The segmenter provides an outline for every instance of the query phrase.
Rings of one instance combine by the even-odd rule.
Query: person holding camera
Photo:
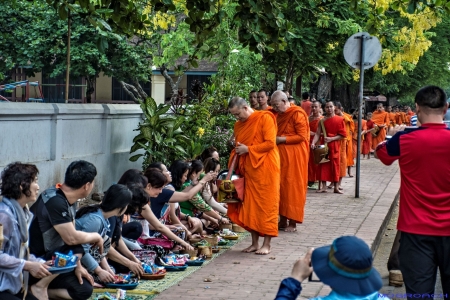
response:
[[[382,280],[380,275],[376,269],[372,266],[373,260],[371,251],[366,243],[362,240],[354,236],[343,236],[334,240],[332,244],[315,249],[310,249],[304,257],[300,259],[295,263],[291,273],[291,277],[284,279],[281,284],[275,300],[290,300],[297,299],[302,289],[301,282],[308,278],[312,281],[312,277],[313,271],[322,282],[332,288],[332,292],[328,295],[309,299],[313,300],[390,300],[377,292],[382,286]]]
[[[399,216],[397,226],[400,236],[400,244],[398,252],[399,263],[406,289],[406,293],[426,297],[434,293],[437,269],[440,271],[443,294],[450,294],[450,261],[447,256],[450,251],[450,166],[448,157],[450,146],[450,131],[442,120],[448,111],[447,96],[443,89],[436,86],[426,86],[418,91],[415,98],[417,116],[421,126],[416,128],[407,128],[403,125],[391,128],[387,140],[379,144],[376,149],[376,156],[384,165],[390,165],[398,160],[401,174]],[[408,299],[417,298],[408,296]]]

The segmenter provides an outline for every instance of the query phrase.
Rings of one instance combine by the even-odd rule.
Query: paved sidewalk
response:
[[[161,293],[156,299],[242,299],[251,300],[274,299],[281,280],[289,276],[295,260],[304,254],[309,247],[317,247],[331,243],[335,238],[344,235],[356,235],[366,241],[374,252],[383,232],[384,226],[399,188],[400,179],[398,165],[385,167],[377,159],[362,160],[361,171],[360,199],[354,199],[355,179],[346,177],[343,181],[344,195],[340,195],[331,193],[319,194],[312,190],[308,191],[304,224],[298,225],[298,232],[294,233],[280,232],[279,237],[272,240],[272,253],[266,256],[242,253],[241,250],[248,246],[251,241],[250,237],[244,240],[203,268],[187,277],[177,285]],[[329,288],[320,283],[310,283],[306,281],[302,284],[303,290],[300,299],[328,294]],[[206,277],[213,282],[205,282]]]

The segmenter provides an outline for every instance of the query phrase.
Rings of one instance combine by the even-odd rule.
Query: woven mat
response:
[[[150,300],[155,299],[156,295],[176,284],[191,274],[209,263],[246,237],[250,235],[249,231],[244,233],[238,233],[239,239],[235,240],[229,240],[227,246],[220,246],[221,250],[217,253],[213,254],[212,258],[205,261],[202,266],[189,266],[185,271],[177,272],[168,272],[164,278],[160,280],[141,280],[137,288],[136,289],[127,291],[126,295],[127,295],[126,299],[133,300]],[[117,289],[94,289],[94,293],[90,299],[92,300],[108,291],[112,296],[116,296]]]

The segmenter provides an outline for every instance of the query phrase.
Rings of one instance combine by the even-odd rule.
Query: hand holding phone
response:
[[[294,278],[301,282],[312,274],[313,270],[311,266],[311,256],[314,249],[310,248],[307,252],[305,256],[296,261],[292,270],[291,275]]]

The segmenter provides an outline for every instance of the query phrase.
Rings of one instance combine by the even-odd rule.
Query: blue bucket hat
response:
[[[312,254],[311,261],[313,269],[322,282],[328,285],[335,291],[342,294],[347,293],[364,296],[379,291],[382,286],[382,280],[380,275],[376,269],[372,267],[373,260],[371,251],[364,241],[354,236],[343,236],[334,240],[332,245],[325,246],[315,249]]]

